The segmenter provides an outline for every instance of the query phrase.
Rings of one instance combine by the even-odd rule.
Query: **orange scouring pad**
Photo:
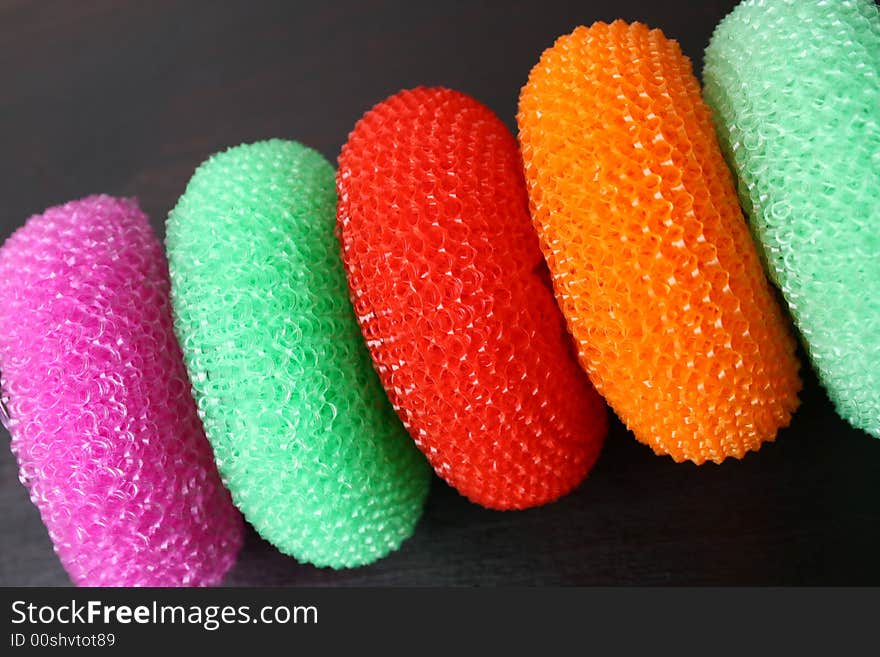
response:
[[[553,279],[555,294],[577,343],[579,359],[596,387],[640,441],[678,461],[716,462],[754,450],[788,424],[798,402],[799,380],[794,338],[766,280],[690,62],[676,42],[642,24],[618,22],[576,28],[544,52],[521,93],[518,121],[532,216]]]

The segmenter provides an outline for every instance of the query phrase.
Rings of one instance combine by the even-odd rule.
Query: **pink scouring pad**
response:
[[[191,395],[190,385],[172,328],[168,271],[162,248],[135,200],[94,196],[50,209],[32,218],[0,248],[0,381],[21,480],[39,511],[60,559],[74,583],[85,586],[185,586],[218,584],[234,562],[243,538],[243,523],[220,479]]]

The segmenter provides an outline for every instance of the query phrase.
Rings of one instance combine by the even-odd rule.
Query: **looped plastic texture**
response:
[[[219,477],[190,392],[180,350],[173,333],[167,268],[161,246],[135,201],[95,196],[52,208],[30,219],[0,249],[0,360],[3,393],[8,399],[12,448],[20,466],[20,478],[40,512],[60,560],[75,584],[88,586],[169,586],[217,584],[233,564],[243,539],[243,523]]]
[[[441,88],[420,88],[398,93],[370,110],[358,123],[342,150],[337,178],[339,195],[338,217],[347,272],[358,319],[387,392],[414,439],[441,476],[472,501],[495,509],[518,509],[553,501],[580,484],[599,454],[608,423],[604,405],[576,364],[562,318],[549,288],[540,250],[528,216],[527,197],[516,141],[501,121],[487,108],[465,94]]]
[[[762,270],[690,64],[676,42],[642,24],[618,22],[578,28],[545,51],[521,93],[518,122],[533,219],[553,278],[556,294],[577,343],[580,359],[596,387],[640,441],[678,461],[718,461],[757,449],[791,421],[800,385],[794,342]]]
[[[284,552],[320,566],[349,567],[370,563],[398,547],[414,530],[428,492],[431,471],[395,415],[374,372],[350,304],[335,229],[334,169],[320,154],[295,142],[273,140],[232,148],[202,163],[167,221],[167,241],[171,270],[175,323],[202,416],[222,474],[238,506],[260,534]]]
[[[739,194],[772,279],[781,289],[813,363],[839,413],[852,424],[880,438],[880,12],[873,0],[761,0],[741,3],[717,28],[705,55],[705,99],[712,109],[721,145],[738,181]]]

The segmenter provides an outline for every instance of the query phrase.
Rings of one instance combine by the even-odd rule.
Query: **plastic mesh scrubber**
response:
[[[496,509],[517,509],[553,501],[580,483],[598,456],[608,423],[603,403],[576,364],[562,317],[554,302],[536,236],[530,224],[525,186],[516,141],[500,120],[487,108],[465,94],[441,88],[420,88],[402,92],[375,106],[356,126],[340,156],[338,217],[346,266],[356,312],[382,381],[410,433],[441,476],[474,502]]]
[[[873,0],[767,0],[743,3],[719,25],[705,54],[705,98],[713,110],[721,145],[738,179],[740,196],[772,278],[782,290],[814,364],[839,413],[856,426],[880,438],[880,15]]]
[[[50,209],[32,218],[0,249],[0,366],[4,396],[11,416],[12,449],[18,459],[21,477],[41,515],[62,563],[76,584],[90,586],[168,586],[217,584],[232,565],[242,542],[243,523],[219,477],[192,398],[180,351],[173,333],[167,268],[162,248],[135,201],[95,196]]]
[[[167,243],[171,268],[175,323],[209,439],[213,445],[219,467],[237,505],[262,536],[287,553],[320,566],[349,567],[370,563],[398,547],[415,529],[429,488],[430,470],[395,415],[374,372],[350,304],[335,228],[334,169],[320,154],[295,142],[272,140],[234,148],[210,158],[196,172],[167,222]]]
[[[521,93],[518,121],[533,218],[553,278],[557,297],[578,344],[581,361],[596,386],[640,441],[678,461],[718,461],[754,450],[788,424],[799,399],[795,345],[765,276],[745,223],[692,68],[676,42],[642,24],[618,22],[578,28],[545,51]]]

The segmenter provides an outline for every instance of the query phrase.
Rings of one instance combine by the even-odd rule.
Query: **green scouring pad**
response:
[[[705,98],[712,109],[720,141],[738,181],[739,192],[770,275],[782,291],[816,369],[839,413],[855,426],[880,438],[880,14],[874,0],[747,0],[720,23],[705,54]]]
[[[272,140],[231,148],[200,165],[168,219],[166,242],[171,273],[175,329],[182,347],[198,406],[223,479],[246,518],[264,538],[300,561],[338,568],[367,564],[388,554],[412,533],[421,514],[430,483],[430,469],[395,414],[374,371],[351,305],[338,243],[334,234],[336,198],[333,168],[320,154],[293,141]]]

